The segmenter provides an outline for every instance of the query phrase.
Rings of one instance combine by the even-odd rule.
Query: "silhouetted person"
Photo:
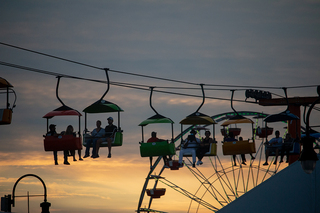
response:
[[[76,137],[76,132],[75,134],[74,129],[72,125],[68,125],[68,126],[65,132],[65,135],[74,135],[72,136]],[[75,150],[70,150],[71,154],[73,157],[73,161],[77,161],[75,157]],[[82,161],[83,159],[81,157],[81,149],[79,149],[78,152],[79,160]]]
[[[112,143],[114,140],[115,133],[117,130],[117,126],[113,125],[113,119],[114,118],[110,117],[106,120],[108,120],[108,124],[105,128],[105,135],[104,137],[97,140],[96,147],[96,155],[92,158],[98,158],[99,156],[98,151],[99,153],[99,149],[102,142],[108,142],[108,158],[111,158],[111,151]]]
[[[97,154],[96,151],[96,143],[98,139],[103,137],[105,135],[105,131],[102,127],[101,129],[101,121],[99,120],[96,121],[96,126],[97,126],[91,133],[92,138],[87,139],[86,144],[85,156],[83,158],[89,157],[90,155],[90,147],[92,143],[92,153],[91,157],[93,157]]]
[[[229,132],[227,139],[226,137],[224,141],[227,142],[239,141],[236,139],[235,138],[233,132]],[[236,155],[233,155],[234,166],[238,165],[236,163]]]
[[[210,144],[215,142],[213,140],[211,137],[210,138],[211,132],[209,131],[205,131],[205,139],[204,137],[200,143],[200,146],[198,147],[196,151],[196,155],[198,158],[198,160],[197,165],[201,165],[203,164],[202,159],[204,157],[205,153],[209,152],[210,150]]]
[[[160,142],[165,140],[157,138],[157,133],[153,131],[151,134],[151,139],[150,137],[147,141],[147,143]],[[153,157],[151,156],[149,157],[150,163],[150,170],[152,167],[152,161]],[[163,156],[164,163],[166,164],[167,160],[167,157],[165,156]]]
[[[52,124],[50,124],[49,128],[49,132],[45,135],[48,136],[53,136],[58,137],[59,135],[58,133],[57,135],[56,129],[56,125]],[[69,165],[70,165],[67,159],[68,155],[68,151],[66,150],[62,151],[64,152],[64,164]],[[53,151],[54,158],[55,164],[56,165],[58,165],[58,160],[57,151]]]
[[[290,133],[287,133],[282,146],[281,155],[280,163],[283,162],[283,158],[286,153],[286,163],[290,162],[289,161],[289,153],[293,147],[294,139],[292,138]]]
[[[184,153],[189,152],[191,152],[192,156],[192,166],[195,167],[196,159],[196,150],[198,147],[200,143],[200,141],[199,139],[195,137],[196,132],[193,128],[190,132],[190,134],[181,146],[180,152],[179,155],[179,166],[182,167],[182,161]]]
[[[282,138],[280,136],[280,132],[277,130],[275,133],[276,137],[271,139],[268,143],[268,141],[266,141],[266,162],[262,165],[268,165],[268,159],[270,152],[273,152],[274,150],[276,158],[274,164],[276,164],[279,155],[279,151],[282,147]]]

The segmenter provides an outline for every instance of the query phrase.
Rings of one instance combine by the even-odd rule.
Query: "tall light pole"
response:
[[[48,202],[47,201],[47,193],[46,186],[44,182],[39,176],[32,174],[27,174],[22,176],[15,182],[12,193],[12,198],[11,200],[11,195],[7,195],[7,196],[1,198],[1,211],[10,212],[11,212],[11,203],[14,208],[15,204],[15,189],[20,180],[21,180],[26,177],[31,176],[38,178],[42,183],[44,188],[44,194],[40,196],[44,196],[44,202],[41,203],[40,206],[42,208],[42,212],[40,213],[50,213],[49,211],[49,207],[52,205]]]

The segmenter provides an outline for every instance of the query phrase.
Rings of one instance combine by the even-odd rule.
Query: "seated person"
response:
[[[224,139],[224,142],[229,142],[238,141],[234,136],[233,132],[229,132],[228,137]],[[238,165],[236,163],[236,155],[233,155],[234,166]]]
[[[91,157],[94,157],[96,154],[96,143],[98,139],[103,137],[105,135],[105,131],[102,127],[101,129],[101,122],[102,121],[98,120],[96,122],[96,128],[91,133],[92,138],[87,139],[86,141],[86,145],[85,156],[82,158],[86,158],[90,156],[90,153],[89,155],[91,145],[92,143],[92,153]]]
[[[50,124],[49,128],[49,132],[45,135],[48,136],[53,136],[58,137],[59,135],[58,133],[57,135],[56,129],[56,125],[52,124]],[[64,151],[64,164],[69,165],[71,164],[69,163],[67,157],[68,159],[68,150],[64,150],[63,153]],[[55,164],[56,165],[58,165],[58,162],[57,151],[53,151],[54,158]]]
[[[195,167],[196,157],[196,150],[198,147],[200,143],[200,141],[199,139],[195,137],[196,132],[193,128],[190,132],[190,134],[183,144],[181,144],[181,147],[179,157],[179,165],[182,166],[182,160],[184,153],[189,152],[191,152],[192,156],[193,163],[193,167]]]
[[[98,152],[99,152],[100,144],[103,142],[108,142],[108,158],[111,158],[111,149],[112,143],[114,140],[115,133],[117,130],[117,126],[113,125],[113,119],[114,118],[110,117],[106,120],[108,120],[108,124],[105,128],[105,135],[104,137],[97,140],[96,145],[96,155],[92,157],[94,158],[98,158],[99,157]]]
[[[68,125],[68,126],[65,132],[64,131],[64,135],[74,135],[72,136],[76,137],[76,132],[75,134],[74,129],[72,125]],[[70,150],[71,156],[73,156],[73,161],[77,161],[75,157],[75,150]],[[79,160],[82,161],[83,159],[81,157],[81,149],[79,149],[78,152]]]
[[[291,134],[289,133],[287,133],[282,146],[281,152],[281,156],[280,163],[283,162],[283,158],[286,152],[286,163],[290,162],[289,161],[289,153],[293,146],[294,140],[291,136]]]
[[[245,154],[241,154],[242,164],[245,165],[246,165],[245,161],[246,162]],[[251,154],[253,153],[249,153],[251,157],[251,159],[255,159],[255,157]],[[243,141],[243,138],[241,137],[239,137],[239,142]],[[233,155],[233,158],[235,158],[235,155]]]
[[[280,136],[280,132],[277,130],[275,133],[276,137],[271,139],[269,142],[267,140],[265,144],[266,146],[266,162],[262,165],[268,165],[268,159],[270,152],[275,151],[276,158],[274,164],[278,163],[277,162],[277,160],[279,153],[279,151],[282,147],[282,137],[278,137]]]
[[[201,140],[200,145],[196,151],[196,155],[198,158],[197,165],[201,165],[203,164],[202,159],[206,153],[210,151],[210,144],[213,143],[217,143],[210,137],[211,133],[210,131],[205,131],[205,138],[202,138],[202,142]]]
[[[157,138],[157,133],[153,131],[151,134],[151,139],[150,137],[147,141],[147,143],[150,143],[163,141],[165,140]],[[153,157],[151,156],[149,157],[150,161],[150,170],[152,167],[152,163]],[[167,160],[167,157],[165,156],[163,156],[164,163],[166,164]]]

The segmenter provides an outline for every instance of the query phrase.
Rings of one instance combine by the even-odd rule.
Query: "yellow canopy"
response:
[[[1,77],[0,78],[0,88],[13,87],[8,81]]]
[[[189,116],[179,122],[181,123],[179,124],[197,125],[196,124],[202,125],[209,124],[216,124],[216,123],[211,117],[207,116]]]
[[[228,120],[221,124],[221,126],[227,126],[231,124],[236,124],[245,123],[249,123],[253,124],[254,123],[251,119],[245,118],[241,119],[237,119],[231,120],[233,119],[229,120]]]

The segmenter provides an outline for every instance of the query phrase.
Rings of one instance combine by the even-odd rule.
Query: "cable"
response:
[[[28,67],[9,63],[0,61],[0,65],[8,66],[11,67],[25,70],[55,76],[60,76],[74,79],[91,81],[93,82],[106,84],[107,82],[106,81],[84,78],[58,73],[47,71],[42,70]],[[117,86],[135,89],[137,89],[149,91],[150,86],[134,84],[125,83],[117,82],[110,82],[110,84]],[[171,92],[160,90],[153,90],[160,93],[162,93],[176,95],[201,98],[203,97],[200,95],[196,95],[181,93]],[[210,99],[221,100],[230,101],[230,99],[224,98],[211,97],[207,97],[205,98]],[[241,102],[252,103],[250,102],[240,100],[235,100],[233,101]],[[257,104],[258,103],[252,102],[253,103]]]
[[[104,68],[99,67],[80,62],[52,55],[32,50],[26,48],[18,47],[18,46],[0,42],[0,44],[6,46],[26,51],[45,56],[49,57],[68,62],[88,67],[101,70],[104,70]],[[190,82],[171,79],[165,78],[146,75],[139,74],[122,71],[109,69],[110,72],[112,72],[129,75],[141,77],[154,79],[173,82],[178,83],[180,83],[192,85],[198,85],[200,84]],[[282,87],[271,87],[253,86],[229,85],[209,84],[205,84],[206,86],[223,87],[245,88],[251,88],[272,89],[282,89]],[[290,89],[297,88],[302,88],[315,87],[319,85],[306,85],[302,86],[299,86],[285,87]]]

